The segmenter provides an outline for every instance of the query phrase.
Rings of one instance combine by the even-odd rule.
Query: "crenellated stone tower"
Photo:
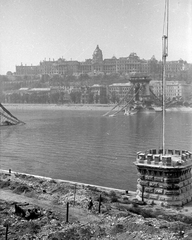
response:
[[[137,185],[137,198],[149,204],[153,204],[152,203],[164,206],[182,206],[192,200],[192,180],[191,176],[192,160],[192,153],[186,150],[182,151],[178,150],[167,150],[165,154],[162,154],[162,150],[153,149],[145,152],[137,152],[137,158],[135,164],[137,167],[139,177]]]

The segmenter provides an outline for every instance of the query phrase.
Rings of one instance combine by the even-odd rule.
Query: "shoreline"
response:
[[[109,187],[108,187],[97,185],[85,183],[72,181],[60,179],[53,178],[41,176],[40,175],[36,175],[20,172],[16,172],[11,170],[11,173],[9,173],[9,170],[1,169],[0,168],[0,173],[9,174],[11,175],[12,174],[16,174],[23,175],[30,177],[32,177],[49,181],[51,181],[53,180],[59,183],[64,183],[74,185],[89,187],[97,188],[98,190],[105,191],[116,191],[122,193],[126,193],[126,191],[128,191],[128,193],[134,196],[135,194],[136,196],[136,192],[132,191],[125,190],[124,189],[120,189]]]
[[[55,104],[13,104],[3,103],[3,104],[6,108],[13,109],[27,109],[34,110],[32,109],[41,110],[76,110],[101,111],[108,111],[112,109],[115,105],[101,104],[63,104],[59,105]]]
[[[191,211],[191,205],[186,208],[167,208],[159,206],[142,204],[135,202],[135,196],[124,190],[86,184],[81,183],[16,172],[0,169],[0,240],[5,238],[5,223],[9,224],[9,239],[37,239],[101,239],[128,239],[126,240],[139,239],[143,240],[148,239],[156,240],[159,239],[166,240],[168,239],[177,240],[182,228],[182,234],[186,236],[192,236],[191,225],[192,218]],[[93,208],[89,208],[90,198],[93,203]],[[69,211],[67,214],[67,205]]]
[[[73,110],[100,111],[110,111],[116,105],[114,104],[59,104],[30,104],[10,103],[3,103],[3,105],[7,108],[12,109],[16,109],[23,110],[21,109],[27,110],[25,109],[31,110],[35,109],[36,110]],[[192,112],[192,108],[190,107],[186,107],[182,106],[184,107],[174,107],[166,109],[167,112]],[[113,111],[117,111],[117,108],[119,111],[119,109],[118,105]],[[156,113],[155,109],[154,111],[151,111],[149,112]],[[146,108],[146,112],[148,112],[147,110]]]

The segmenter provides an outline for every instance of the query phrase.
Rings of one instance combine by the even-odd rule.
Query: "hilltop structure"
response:
[[[127,57],[123,57],[117,58],[114,56],[111,58],[103,59],[103,54],[101,49],[97,45],[94,51],[91,59],[86,59],[83,63],[76,60],[70,60],[68,61],[63,58],[59,58],[58,60],[45,60],[41,61],[39,65],[33,66],[29,66],[21,64],[20,66],[16,66],[16,74],[17,76],[45,74],[53,75],[55,74],[66,75],[70,74],[74,75],[87,74],[101,74],[99,73],[108,74],[118,73],[121,74],[128,74],[134,72],[145,74],[153,75],[157,77],[161,76],[162,70],[162,62],[156,60],[154,56],[149,60],[140,59],[136,53],[132,53]],[[172,78],[179,75],[179,77],[185,77],[187,71],[189,67],[189,65],[186,61],[181,60],[175,61],[167,62],[167,77]]]

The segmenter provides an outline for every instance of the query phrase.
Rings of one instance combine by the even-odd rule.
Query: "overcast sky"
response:
[[[71,59],[81,61],[92,57],[93,52],[98,44],[103,53],[103,58],[120,57],[127,57],[131,52],[135,52],[140,58],[150,59],[154,54],[157,60],[161,60],[164,10],[164,0],[0,0],[0,74],[6,74],[7,71],[15,72],[15,65],[25,64],[30,65],[37,65],[42,60],[51,58],[56,60],[60,57],[70,60]],[[169,55],[167,60],[176,60],[183,59],[192,64],[192,0],[170,0],[169,29]]]

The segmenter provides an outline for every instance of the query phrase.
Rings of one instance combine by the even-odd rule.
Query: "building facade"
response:
[[[62,75],[67,74],[79,75],[80,74],[97,74],[99,73],[110,74],[114,73],[127,74],[134,72],[152,75],[156,76],[160,76],[162,72],[162,62],[156,60],[154,56],[149,60],[140,59],[136,53],[132,53],[127,57],[121,57],[118,59],[114,56],[108,59],[103,59],[103,54],[101,50],[98,45],[94,51],[91,59],[87,59],[83,62],[79,62],[75,60],[68,61],[60,57],[58,60],[45,60],[41,61],[39,65],[35,66],[29,66],[21,64],[20,66],[16,66],[16,75],[20,76],[27,75],[49,74],[50,75],[58,74]],[[168,79],[169,78],[178,78],[185,77],[186,73],[189,68],[189,63],[188,65],[186,61],[181,60],[177,61],[173,61],[167,62],[166,69]]]
[[[183,96],[183,83],[182,83],[178,81],[166,81],[166,93],[165,91],[166,98],[172,100],[174,98],[179,98]],[[152,80],[150,83],[150,85],[151,89],[156,96],[160,98],[162,95],[162,81]]]
[[[27,75],[25,76],[37,75],[41,73],[40,68],[41,70],[40,66],[35,66],[23,65],[22,62],[20,66],[16,66],[16,75],[20,76]]]
[[[115,83],[108,86],[108,90],[109,94],[111,97],[111,98],[115,96],[118,100],[120,100],[124,99],[125,102],[132,98],[133,94],[132,84],[129,82],[127,83]]]
[[[107,87],[103,85],[95,84],[94,85],[90,87],[90,90],[93,94],[94,103],[98,103],[103,104],[107,103]]]

